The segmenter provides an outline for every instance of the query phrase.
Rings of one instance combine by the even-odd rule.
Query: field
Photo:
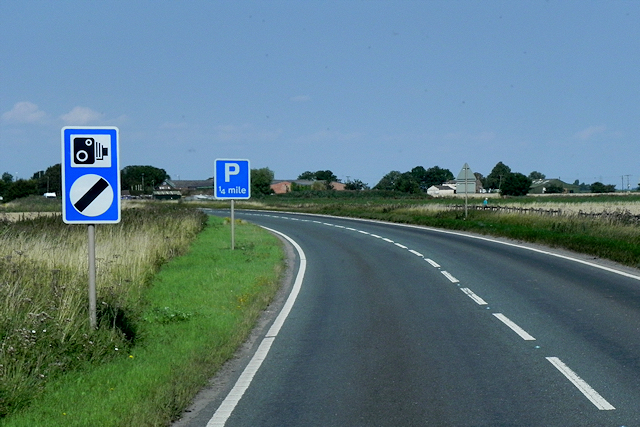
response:
[[[390,193],[364,192],[353,194],[336,192],[330,193],[321,193],[265,197],[260,204],[255,202],[245,205],[241,203],[236,206],[254,209],[270,209],[364,218],[461,230],[543,244],[611,260],[633,267],[640,267],[640,196],[636,193],[609,195],[574,195],[513,197],[509,198],[491,197],[486,209],[483,204],[484,196],[479,194],[468,198],[466,218],[464,197],[431,199],[426,197],[413,198],[408,195]]]

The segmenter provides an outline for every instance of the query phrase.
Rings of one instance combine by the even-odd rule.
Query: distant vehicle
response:
[[[45,192],[43,196],[46,198],[56,198],[56,193],[54,192],[47,192],[46,194]]]

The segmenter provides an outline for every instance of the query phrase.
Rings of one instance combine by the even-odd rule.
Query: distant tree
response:
[[[354,181],[348,180],[345,184],[345,189],[348,190],[356,190],[354,191],[368,190],[369,188],[368,184],[365,183],[358,179],[352,180]]]
[[[166,180],[171,178],[164,169],[157,168],[152,166],[144,166],[137,165],[133,166],[128,166],[121,170],[121,188],[124,190],[141,187],[143,192],[148,193],[147,189],[151,189]],[[143,182],[144,180],[144,188],[142,188]]]
[[[396,183],[399,179],[402,173],[398,171],[391,171],[384,176],[374,187],[374,189],[379,190],[394,190]]]
[[[13,181],[13,177],[10,173],[6,172],[5,171],[2,175],[2,181],[8,184],[12,183]]]
[[[340,181],[336,175],[330,170],[326,170],[320,171],[320,170],[315,173],[315,176],[316,180],[330,182],[338,182]]]
[[[447,181],[452,180],[454,177],[453,173],[447,169],[443,169],[437,166],[432,167],[428,169],[425,169],[421,166],[417,166],[411,170],[411,174],[419,185],[420,189],[425,193],[432,185],[440,185]]]
[[[411,172],[406,172],[401,174],[395,184],[394,189],[396,191],[413,194],[421,192],[420,184],[419,183]]]
[[[326,186],[324,182],[320,181],[315,181],[310,187],[311,190],[316,191],[321,191],[326,190]],[[308,188],[309,187],[305,188],[308,189]]]
[[[252,196],[268,195],[274,192],[271,187],[274,177],[274,172],[269,169],[270,168],[265,167],[260,169],[251,169],[251,194]]]
[[[310,171],[306,171],[299,175],[297,179],[300,180],[315,180],[315,173]]]
[[[503,180],[501,190],[501,195],[522,196],[528,194],[532,183],[532,180],[523,174],[519,173],[509,173]]]
[[[2,197],[4,199],[1,201],[5,201],[4,198],[6,197],[6,193],[11,184],[9,183],[4,182],[6,181],[0,180],[0,197]]]
[[[506,165],[499,161],[494,167],[491,172],[486,178],[483,184],[485,189],[501,189],[502,184],[506,178],[511,172],[511,169]]]
[[[600,182],[595,182],[591,184],[590,188],[592,193],[604,193],[615,192],[615,185],[606,185]]]
[[[553,184],[551,184],[545,187],[545,193],[548,194],[559,194],[564,192],[564,187],[560,185],[551,183]]]
[[[541,180],[546,178],[546,175],[541,173],[537,171],[534,171],[530,173],[528,177],[533,181],[534,180]]]
[[[430,180],[429,179],[427,170],[422,166],[416,166],[410,172],[412,176],[418,184],[421,190],[425,192],[431,186],[426,183]]]
[[[454,179],[454,175],[450,170],[441,168],[437,166],[435,166],[426,170],[426,175],[427,177],[426,182],[422,183],[428,188],[434,185],[441,185],[446,182]]]
[[[579,191],[582,192],[591,192],[591,186],[583,182],[579,184]],[[578,181],[577,179],[576,181]]]
[[[332,190],[333,188],[332,182],[338,182],[340,181],[334,173],[330,170],[318,170],[320,171],[313,172],[307,171],[299,175],[298,178],[300,180],[307,180],[324,181],[323,189],[328,190]]]
[[[59,162],[58,164],[48,167],[46,171],[39,171],[33,174],[32,180],[36,180],[38,194],[43,194],[46,192],[53,192],[60,196],[62,187],[61,169],[61,165]]]
[[[7,189],[4,196],[5,202],[24,197],[37,194],[37,180],[26,180],[20,179],[11,184]]]

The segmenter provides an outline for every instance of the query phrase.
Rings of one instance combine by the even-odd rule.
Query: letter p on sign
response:
[[[225,168],[225,182],[228,182],[227,183],[231,181],[231,176],[234,175],[238,175],[240,171],[240,165],[237,163],[226,163],[224,164]]]

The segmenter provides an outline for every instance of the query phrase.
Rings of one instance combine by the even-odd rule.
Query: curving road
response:
[[[228,412],[217,411],[224,395],[204,404],[181,425],[200,426],[640,426],[640,277],[635,271],[598,266],[583,258],[577,259],[494,240],[438,230],[374,222],[298,214],[236,211],[236,216],[283,233],[299,245],[305,270],[297,298],[280,330],[266,335],[262,356],[254,358],[250,380],[222,405]],[[209,212],[228,217],[228,211]]]

